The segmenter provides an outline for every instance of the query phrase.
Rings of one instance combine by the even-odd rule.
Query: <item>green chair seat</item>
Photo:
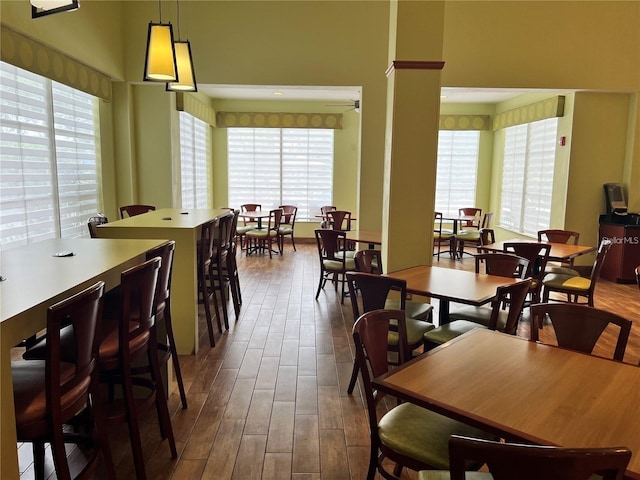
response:
[[[345,250],[344,253],[346,258],[352,258],[352,260],[355,256],[356,252],[355,250]],[[343,253],[342,249],[341,251],[340,249],[336,254],[337,257],[341,257]]]
[[[267,229],[268,228],[264,228],[262,229],[252,229],[244,234],[248,236],[259,240],[262,239],[266,239],[270,236],[274,237],[276,235],[275,231]]]
[[[591,280],[588,278],[572,275],[554,274],[547,274],[543,279],[543,285],[553,288],[558,288],[564,290],[568,290],[580,292],[588,291],[591,285]]]
[[[249,223],[245,225],[238,225],[236,228],[236,232],[239,234],[245,234],[249,231],[255,229],[257,229],[257,223]]]
[[[457,233],[457,238],[464,241],[479,241],[480,239],[480,231],[476,229],[470,229],[468,230],[463,230]]]
[[[433,306],[427,303],[421,302],[406,301],[404,309],[407,317],[414,319],[428,321],[432,320]],[[400,310],[400,299],[387,299],[384,306],[385,309],[394,310]]]
[[[495,440],[495,436],[483,431],[452,419],[409,403],[404,403],[394,408],[383,416],[378,423],[378,433],[382,444],[402,454],[430,465],[437,469],[449,469],[448,441],[449,437],[454,434],[476,438],[491,439]]]
[[[457,236],[452,233],[440,232],[441,233],[435,232],[434,238],[443,242],[447,240],[449,240],[455,237],[455,236]]]
[[[464,306],[453,309],[449,315],[451,321],[460,320],[464,320],[471,321],[486,327],[489,327],[492,310],[490,307],[482,307]],[[497,330],[503,331],[506,326],[508,311],[502,310],[498,313]]]
[[[445,470],[426,470],[418,472],[418,480],[451,480],[450,472]],[[492,480],[493,476],[488,472],[475,472],[465,472],[465,480]]]
[[[431,345],[441,345],[475,328],[487,328],[487,327],[476,322],[465,320],[456,320],[438,327],[425,333],[423,339]]]
[[[341,272],[343,267],[343,262],[336,260],[328,260],[323,260],[324,269],[328,271],[337,272]],[[345,262],[345,270],[355,270],[355,262],[353,258],[346,257]]]
[[[424,343],[423,342],[424,336],[428,331],[435,329],[435,325],[429,322],[406,317],[407,341],[410,346]],[[391,330],[388,334],[388,345],[398,345],[398,333]]]
[[[293,228],[289,225],[281,225],[279,228],[279,233],[282,234],[290,234],[293,232]]]

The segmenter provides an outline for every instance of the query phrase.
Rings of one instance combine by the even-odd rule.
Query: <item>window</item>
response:
[[[444,130],[439,132],[438,145],[435,210],[443,213],[444,216],[457,216],[459,208],[476,206],[476,189],[480,131],[454,131]]]
[[[34,242],[39,240],[58,237],[68,238],[88,236],[87,219],[98,211],[97,155],[98,151],[95,114],[96,100],[92,96],[5,63],[0,63],[0,227],[1,231],[0,244],[4,247]]]
[[[535,236],[538,230],[548,229],[550,225],[552,193],[558,118],[552,118],[536,122],[507,128],[505,134],[504,164],[503,169],[500,214],[500,223],[502,227],[524,234]]]
[[[243,203],[261,203],[263,209],[274,208],[282,204],[289,204],[298,206],[297,220],[313,220],[315,215],[323,205],[331,204],[332,197],[334,136],[333,130],[327,129],[228,128],[229,194],[229,205],[237,208]]]
[[[180,151],[181,173],[181,192],[182,208],[207,208],[209,195],[208,189],[207,164],[207,138],[208,124],[184,112],[179,112],[180,122]]]

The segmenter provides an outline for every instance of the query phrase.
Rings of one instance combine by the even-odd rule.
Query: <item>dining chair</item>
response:
[[[333,205],[326,205],[328,206],[324,206],[320,207],[321,215],[323,217],[321,223],[320,228],[332,228],[328,217],[327,214],[329,211],[333,211],[337,210],[337,207]]]
[[[558,243],[578,245],[580,233],[574,231],[558,229],[549,229],[545,230],[539,230],[537,233],[538,242],[543,242]],[[580,276],[579,272],[572,268],[575,260],[572,258],[559,264],[553,263],[554,264],[548,263],[545,270],[545,273],[553,273],[570,274],[576,276]]]
[[[331,210],[326,213],[330,224],[330,228],[336,230],[347,231],[351,230],[351,211]]]
[[[242,298],[238,267],[237,264],[237,237],[236,232],[240,210],[232,210],[233,218],[230,233],[230,249],[228,254],[226,257],[226,261],[223,265],[223,275],[225,282],[229,283],[234,309],[236,321],[239,319],[242,302]]]
[[[399,356],[402,361],[408,358],[405,317],[404,312],[399,310],[375,310],[365,313],[355,321],[352,331],[356,354],[356,359],[362,379],[363,395],[366,404],[370,436],[370,454],[367,475],[367,480],[374,480],[377,471],[385,478],[392,479],[399,478],[404,467],[417,471],[431,468],[442,469],[449,469],[448,440],[452,434],[496,440],[495,436],[488,433],[408,402],[400,403],[393,407],[378,420],[377,405],[385,394],[374,389],[371,379],[389,372],[389,365],[387,360],[389,335],[394,332],[398,335]],[[393,474],[385,469],[385,459],[395,463]],[[471,463],[466,466],[471,469],[478,469],[482,463]]]
[[[557,341],[558,346],[590,354],[604,331],[611,325],[616,325],[617,340],[613,356],[614,360],[622,361],[631,330],[632,322],[614,313],[582,304],[556,304],[544,303],[531,306],[531,312],[532,324],[530,330],[530,340],[539,342],[539,331],[547,318],[553,327]]]
[[[247,232],[258,227],[258,223],[255,221],[248,220],[244,218],[243,219],[242,225],[238,225],[236,230],[236,234],[240,241],[240,249],[243,250],[244,246],[245,236]],[[242,213],[250,211],[262,211],[262,205],[254,203],[248,203],[240,206],[240,212]]]
[[[567,295],[567,301],[578,303],[579,297],[586,297],[586,303],[590,306],[594,307],[594,295],[595,287],[608,251],[611,247],[612,241],[608,239],[603,239],[599,246],[597,255],[589,278],[565,274],[559,274],[553,273],[545,275],[542,280],[542,302],[549,302],[551,293],[563,293]],[[564,301],[557,298],[553,298],[552,301]]]
[[[424,334],[425,350],[429,350],[445,343],[475,328],[487,328],[491,330],[497,330],[512,335],[516,335],[519,321],[531,283],[531,279],[524,279],[510,285],[503,286],[496,288],[496,295],[490,307],[467,307],[459,309],[448,317],[452,320]],[[502,309],[506,304],[506,310]]]
[[[215,237],[214,242],[213,255],[211,259],[210,267],[207,273],[207,281],[211,290],[214,293],[213,298],[217,304],[219,298],[220,306],[217,310],[218,312],[221,308],[226,331],[229,330],[229,325],[227,303],[226,291],[231,291],[233,298],[233,293],[236,289],[230,285],[233,278],[228,275],[226,271],[230,264],[233,245],[233,237],[235,234],[233,226],[235,216],[235,212],[230,212],[226,215],[219,217],[214,233]],[[239,310],[236,306],[238,299],[234,297],[233,300],[236,320]],[[219,296],[215,293],[218,292]]]
[[[432,321],[433,311],[433,306],[428,303],[409,300],[404,299],[405,305],[404,309],[400,307],[401,300],[397,298],[387,298],[383,308],[388,309],[403,309],[410,318],[419,320]],[[364,273],[380,275],[384,273],[381,251],[373,249],[358,250],[354,256],[355,267],[356,271]]]
[[[295,245],[294,234],[295,222],[298,208],[293,205],[280,205],[279,207],[283,211],[282,218],[278,232],[280,245],[280,251],[283,251],[284,239],[286,236],[290,236],[292,245],[295,251],[297,251]]]
[[[463,229],[474,228],[478,231],[481,227],[480,223],[482,219],[482,209],[474,207],[466,207],[462,208],[459,208],[458,211],[459,216],[466,216],[477,217],[477,220],[468,220],[458,222]]]
[[[522,279],[526,278],[529,265],[529,260],[514,254],[495,252],[497,253],[485,253],[475,255],[475,273],[483,273],[489,275],[501,276],[505,277]]]
[[[465,252],[465,244],[467,245],[471,244],[477,246],[481,245],[480,230],[489,228],[494,214],[493,212],[486,212],[482,217],[481,221],[477,225],[473,222],[469,222],[471,225],[458,231],[456,235],[456,250],[459,257],[462,258],[462,256]],[[480,210],[481,213],[481,209],[470,209],[473,210]],[[470,210],[468,209],[460,209],[463,210]]]
[[[488,245],[495,243],[495,233],[493,229],[489,228],[481,228],[479,232],[479,244],[476,248],[478,253],[493,253],[481,247]]]
[[[434,212],[434,227],[433,248],[438,250],[432,255],[437,256],[438,262],[440,259],[440,253],[447,253],[447,251],[441,252],[441,244],[448,244],[449,248],[448,252],[453,259],[455,252],[455,236],[454,234],[443,229],[442,225],[443,221],[443,214],[440,212]]]
[[[47,346],[42,359],[16,361],[11,363],[15,410],[17,438],[19,442],[32,443],[34,463],[35,478],[44,479],[45,455],[45,443],[50,443],[56,478],[68,480],[72,479],[64,443],[84,443],[83,456],[86,460],[76,478],[92,478],[102,457],[105,478],[116,479],[115,472],[105,430],[98,378],[97,363],[99,343],[99,332],[103,307],[104,282],[99,282],[47,308]],[[65,426],[78,416],[83,411],[83,423],[87,426],[87,419],[93,424],[87,434],[73,433]],[[63,354],[61,343],[61,332],[64,328],[73,333],[69,336],[72,341]]]
[[[131,205],[125,205],[119,207],[120,217],[121,219],[138,215],[152,211],[156,210],[156,207],[152,205],[138,204],[133,204]]]
[[[213,327],[213,318],[211,312],[211,304],[213,304],[219,332],[222,333],[222,327],[216,293],[214,286],[209,280],[214,278],[214,271],[213,262],[216,255],[217,255],[215,242],[216,234],[216,229],[218,224],[219,218],[214,218],[202,224],[201,229],[200,239],[198,243],[197,262],[197,274],[199,294],[202,298],[205,314],[205,319],[208,331],[210,346],[215,347],[215,341]]]
[[[450,472],[426,471],[419,472],[418,480],[434,480],[443,478],[443,474],[452,480],[478,480],[482,479],[505,480],[586,480],[594,478],[605,480],[623,480],[632,453],[627,447],[595,448],[578,448],[509,443],[454,435],[449,439],[449,454]],[[467,464],[471,461],[487,464],[488,472],[468,472]]]
[[[103,315],[102,338],[99,349],[98,364],[100,375],[100,382],[108,387],[108,406],[105,410],[105,420],[108,425],[127,424],[137,480],[146,479],[145,463],[140,426],[140,422],[145,412],[151,409],[156,411],[161,438],[167,439],[172,459],[178,457],[158,359],[157,334],[155,319],[155,297],[161,265],[161,257],[156,257],[121,272],[120,294],[115,302],[106,302]],[[121,400],[115,400],[115,386],[119,386],[122,394]]]
[[[525,276],[532,279],[530,294],[531,299],[531,303],[539,303],[542,284],[542,278],[544,277],[546,265],[550,254],[551,247],[548,243],[532,242],[505,242],[503,245],[503,251],[506,253],[513,253],[518,256],[525,258],[530,261],[526,271]]]
[[[255,252],[260,251],[268,251],[270,259],[273,252],[283,254],[279,238],[279,232],[282,216],[282,208],[270,210],[269,215],[268,224],[266,228],[254,228],[245,233],[245,237],[247,241],[247,247],[246,254],[250,255]],[[273,250],[274,242],[278,248],[277,252]]]
[[[324,287],[328,279],[334,283],[336,292],[338,291],[338,282],[341,286],[340,300],[343,304],[345,294],[346,272],[355,270],[355,262],[353,258],[348,256],[345,250],[339,250],[346,240],[346,232],[338,230],[324,229],[316,229],[314,232],[317,246],[320,264],[320,278],[315,298],[318,299],[320,292]]]
[[[429,321],[419,320],[410,317],[406,311],[406,281],[385,276],[360,272],[347,272],[346,277],[352,309],[354,321],[359,318],[362,313],[374,310],[389,309],[388,303],[390,293],[393,291],[400,297],[396,304],[400,308],[394,309],[405,312],[405,323],[407,334],[408,355],[424,345],[424,334],[428,331],[434,329],[435,325]],[[389,351],[394,352],[399,356],[399,340],[393,326],[388,338]],[[347,391],[348,395],[352,393],[357,381],[358,371],[358,363],[354,361],[350,382]],[[390,362],[395,365],[402,363],[400,358],[397,362]]]
[[[97,238],[97,234],[96,230],[98,225],[100,225],[108,223],[108,219],[103,213],[99,213],[94,216],[90,217],[87,222],[89,233],[91,238]]]

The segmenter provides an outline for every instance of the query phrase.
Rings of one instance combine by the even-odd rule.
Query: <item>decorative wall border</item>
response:
[[[562,117],[564,113],[565,96],[556,96],[535,103],[523,106],[497,114],[493,116],[493,129],[494,131],[512,126],[524,124],[555,117]]]
[[[40,42],[10,28],[5,23],[0,23],[1,34],[0,39],[0,59],[15,66],[74,88],[111,102],[112,96],[112,84],[109,76],[90,67],[71,57]]]
[[[197,118],[214,127],[217,127],[216,116],[216,112],[212,107],[201,101],[194,96],[183,92],[176,92],[176,109],[179,111],[184,111]]]
[[[439,130],[472,130],[487,131],[491,130],[491,117],[488,115],[447,115],[441,114],[439,120]]]
[[[274,112],[218,112],[216,116],[217,120],[217,126],[220,128],[237,127],[258,128],[310,128],[327,129],[342,129],[342,121],[343,115],[334,113],[296,113]]]

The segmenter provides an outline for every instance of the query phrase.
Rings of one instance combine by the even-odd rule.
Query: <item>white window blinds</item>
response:
[[[208,189],[207,166],[207,137],[208,125],[202,121],[185,112],[179,112],[180,124],[181,193],[182,208],[207,208],[209,195]]]
[[[457,216],[459,208],[476,206],[476,189],[480,131],[472,131],[443,130],[439,132],[438,147],[436,190],[435,210],[443,213],[444,216]]]
[[[5,63],[0,63],[0,168],[2,173],[0,183],[0,242],[3,248],[55,237],[77,237],[88,236],[87,219],[98,210],[97,147],[95,100],[92,96]]]
[[[245,203],[260,203],[263,210],[274,208],[284,203],[298,206],[297,220],[311,221],[323,205],[330,204],[332,199],[334,136],[333,130],[324,129],[228,128],[229,191],[229,205],[236,208]]]
[[[550,223],[554,166],[555,160],[557,129],[557,117],[532,123],[510,127],[506,129],[500,212],[500,226],[524,234],[535,236],[538,230],[549,228]]]

